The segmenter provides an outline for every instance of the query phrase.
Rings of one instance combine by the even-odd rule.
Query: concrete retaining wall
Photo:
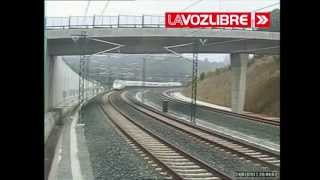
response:
[[[64,62],[62,57],[52,56],[48,56],[48,72],[46,72],[48,75],[48,81],[47,85],[48,91],[46,99],[46,112],[44,116],[45,143],[47,139],[54,126],[58,123],[62,116],[66,114],[73,107],[78,104],[79,82],[79,75],[75,72]],[[101,86],[96,82],[85,81],[86,89],[94,88],[95,83],[100,88],[100,92],[102,91]],[[75,101],[70,102],[73,98]]]
[[[59,118],[59,113],[57,112],[48,112],[46,113],[45,114],[45,119],[44,126],[45,124],[44,130],[45,134],[44,138],[45,138],[44,140],[45,144],[51,131],[55,125]]]

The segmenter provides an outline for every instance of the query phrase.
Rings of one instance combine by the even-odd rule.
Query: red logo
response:
[[[270,12],[256,12],[255,15],[255,27],[258,28],[270,28],[270,23],[271,25],[270,18]]]
[[[166,12],[165,15],[165,27],[168,28],[213,28],[228,27],[247,28],[251,28],[251,13],[249,12]]]

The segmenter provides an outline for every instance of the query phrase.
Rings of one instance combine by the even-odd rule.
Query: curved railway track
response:
[[[276,120],[261,118],[262,117],[257,117],[244,114],[241,114],[229,111],[219,109],[211,107],[209,107],[197,104],[197,106],[203,109],[204,110],[216,112],[226,114],[232,116],[248,119],[247,120],[263,123],[272,125],[276,126],[280,126],[280,122]],[[179,99],[176,99],[170,96],[169,94],[170,90],[164,91],[161,95],[162,98],[167,100],[171,102],[175,102],[185,104],[191,104],[189,103]]]
[[[118,92],[108,95],[108,102],[104,105],[107,107],[102,109],[116,127],[133,143],[139,148],[138,152],[143,153],[147,156],[149,156],[144,159],[150,159],[161,167],[159,168],[163,170],[162,175],[166,175],[166,179],[183,179],[206,180],[231,179],[230,177],[222,173],[211,167],[204,162],[196,158],[173,145],[164,139],[154,134],[149,130],[145,128],[140,124],[132,119],[119,108],[114,102],[120,100],[115,97],[120,95]]]
[[[280,171],[280,155],[264,150],[254,146],[237,141],[234,139],[216,133],[197,126],[195,126],[190,123],[183,121],[161,112],[146,105],[141,103],[134,99],[126,97],[126,91],[121,96],[124,101],[129,105],[137,110],[162,122],[190,136],[202,141],[208,145],[212,145],[220,147],[224,151],[231,153],[244,159],[252,161],[261,165],[269,168],[273,170]]]

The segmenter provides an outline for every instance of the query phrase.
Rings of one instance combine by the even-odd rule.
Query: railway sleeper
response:
[[[197,169],[188,169],[180,167],[182,168],[180,169],[175,169],[174,171],[178,172],[193,173],[200,173],[209,172],[207,170],[199,168]]]
[[[191,169],[197,169],[201,167],[197,165],[170,165],[171,168],[178,168],[176,169],[180,168]]]
[[[185,162],[174,162],[170,161],[172,162],[169,161],[165,163],[167,164],[167,165],[171,167],[172,165],[172,167],[175,166],[189,166],[196,165],[194,163],[189,161]]]
[[[149,148],[155,150],[153,151],[160,150],[171,150],[167,147],[162,145],[163,146],[158,145],[160,146],[156,145],[152,145],[146,144],[144,145]]]
[[[184,158],[176,159],[172,159],[169,157],[161,157],[163,158],[158,158],[162,160],[160,161],[171,162],[188,162],[190,161]]]
[[[280,163],[280,160],[276,159],[274,160],[269,160],[266,162],[273,163]]]
[[[155,152],[157,151],[154,152],[152,153],[160,156],[162,155],[166,156],[164,155],[173,156],[179,156],[179,154],[171,152],[169,153],[164,152],[166,153],[162,152]]]
[[[175,159],[179,158],[183,158],[183,156],[179,156],[178,154],[178,156],[174,155],[157,155],[157,157],[162,158],[174,158]]]
[[[214,176],[213,174],[206,171],[207,172],[201,173],[184,173],[186,174],[182,173],[178,173],[178,174],[182,174],[180,175],[186,178],[196,178],[196,177],[200,178],[200,177],[202,178]]]
[[[185,178],[185,180],[219,180],[222,178],[216,177],[206,177],[202,178]]]
[[[251,152],[247,153],[244,153],[251,156],[254,155],[261,155],[261,153],[259,152]]]
[[[260,158],[260,160],[265,160],[263,161],[271,160],[275,160],[275,158],[273,157],[266,157],[264,158]]]
[[[258,159],[269,157],[269,156],[265,154],[262,154],[258,155],[254,155],[251,157],[260,158]]]

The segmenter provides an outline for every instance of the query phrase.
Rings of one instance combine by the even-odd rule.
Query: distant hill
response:
[[[257,56],[251,60],[248,65],[246,91],[246,95],[245,110],[247,111],[264,114],[272,116],[280,116],[280,62],[279,56]],[[199,80],[198,85],[198,99],[204,101],[224,106],[230,107],[231,89],[231,71],[230,66],[225,68],[219,69],[213,72],[209,72],[204,75],[203,80]],[[183,90],[183,94],[190,96],[191,86]]]
[[[107,79],[111,81],[115,79],[134,80],[142,80],[142,69],[143,57],[147,58],[146,59],[146,67],[145,71],[146,75],[146,80],[153,81],[189,81],[192,70],[192,63],[190,62],[172,55],[127,55],[123,54],[121,55],[99,56],[91,57],[90,64],[90,73],[99,73],[103,72],[109,74],[102,78],[92,76],[93,78],[106,83]],[[202,72],[214,71],[216,68],[220,68],[225,66],[225,62],[219,62],[199,61],[199,71]],[[79,56],[66,56],[64,58],[66,62],[74,71],[79,72]],[[105,66],[105,68],[96,69],[99,66]]]

